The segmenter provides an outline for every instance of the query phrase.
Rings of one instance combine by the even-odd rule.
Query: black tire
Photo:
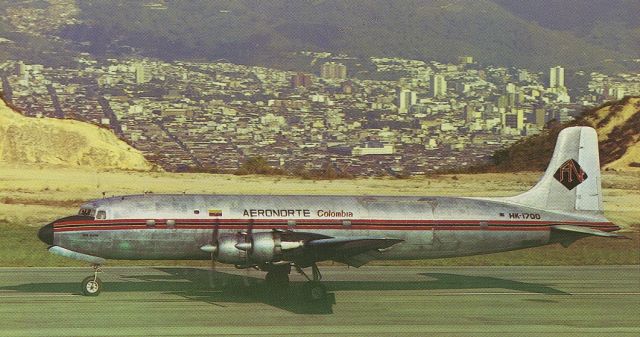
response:
[[[315,281],[310,281],[303,285],[303,291],[305,298],[311,301],[324,301],[327,297],[327,292],[326,288],[322,283]]]
[[[102,289],[102,282],[100,279],[93,276],[90,276],[85,278],[82,282],[82,294],[85,296],[98,296],[100,293]]]

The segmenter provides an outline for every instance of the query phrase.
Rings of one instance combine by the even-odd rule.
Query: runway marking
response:
[[[22,294],[10,295],[0,295],[0,298],[24,298],[35,297],[33,298],[42,297],[72,297],[81,296],[77,294],[28,294],[20,293]]]
[[[640,295],[640,292],[589,292],[557,293],[547,293],[525,292],[443,292],[438,292],[436,293],[430,293],[430,295],[438,296],[473,295],[542,295],[547,296],[570,295]]]

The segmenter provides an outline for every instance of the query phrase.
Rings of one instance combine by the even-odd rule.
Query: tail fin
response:
[[[506,198],[510,201],[537,208],[567,211],[590,211],[603,212],[603,207],[597,134],[593,128],[587,127],[569,127],[560,132],[552,158],[543,177],[531,190],[514,197]]]

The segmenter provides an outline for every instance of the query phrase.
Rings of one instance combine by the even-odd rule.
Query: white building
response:
[[[367,142],[362,146],[354,147],[352,151],[352,156],[375,155],[390,155],[394,153],[394,146],[390,144],[383,144],[375,142]]]
[[[347,69],[345,65],[340,63],[331,62],[327,62],[322,65],[321,70],[321,78],[332,80],[333,79],[342,80],[347,78]]]
[[[550,69],[549,88],[558,88],[563,87],[565,86],[564,81],[564,68],[560,66],[556,66],[551,68]]]
[[[430,84],[431,94],[432,97],[442,97],[446,96],[447,84],[446,80],[445,80],[444,76],[440,75],[433,75],[431,78]]]
[[[406,114],[411,108],[411,106],[417,104],[417,93],[413,91],[406,89],[400,89],[397,91],[398,107],[398,112],[401,114]]]
[[[135,71],[136,80],[136,84],[141,84],[149,82],[151,79],[151,77],[146,68],[144,64],[140,63],[136,63],[134,67]]]

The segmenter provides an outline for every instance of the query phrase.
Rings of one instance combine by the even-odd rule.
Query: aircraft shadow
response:
[[[143,275],[118,275],[126,281],[105,282],[105,293],[114,292],[160,292],[180,296],[187,299],[222,306],[226,303],[264,303],[293,313],[304,314],[332,314],[335,297],[334,291],[359,290],[370,291],[403,290],[507,289],[525,293],[533,293],[553,295],[569,295],[567,293],[543,284],[522,282],[492,277],[462,275],[446,273],[419,273],[426,279],[418,281],[378,281],[374,280],[358,281],[322,281],[328,290],[327,300],[312,303],[303,296],[302,287],[305,282],[291,282],[289,286],[284,288],[269,287],[262,278],[232,274],[204,269],[192,268],[155,268],[165,274]],[[0,287],[0,290],[11,290],[20,292],[55,293],[68,293],[79,294],[79,282],[63,283],[30,283],[12,286]]]

